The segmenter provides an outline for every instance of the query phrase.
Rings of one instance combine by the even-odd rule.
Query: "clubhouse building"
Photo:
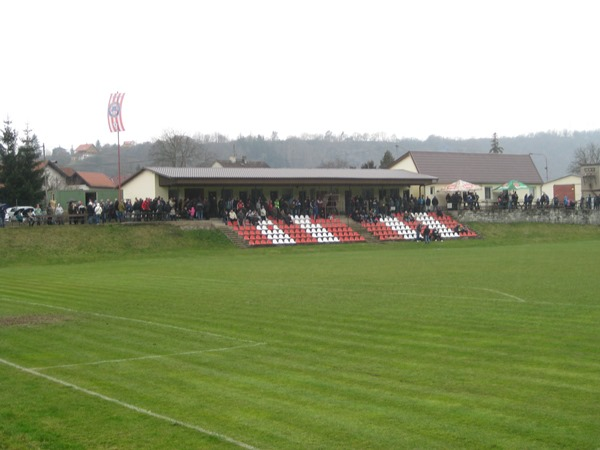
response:
[[[252,200],[260,198],[271,199],[321,199],[333,214],[347,212],[352,198],[359,197],[363,199],[382,201],[410,196],[437,197],[441,206],[446,206],[445,186],[460,179],[480,185],[481,189],[477,193],[482,204],[494,204],[499,193],[493,189],[509,180],[515,179],[527,184],[529,190],[519,192],[521,197],[528,192],[537,197],[541,195],[544,183],[530,155],[411,151],[398,158],[389,169],[311,169],[244,167],[145,167],[126,180],[122,185],[123,199],[148,198],[203,199],[211,203],[231,199]]]
[[[211,168],[189,167],[184,168],[164,167],[145,167],[124,182],[122,186],[124,199],[147,198],[204,199],[213,204],[220,200],[239,199],[246,201],[260,198],[271,199],[321,199],[327,205],[328,213],[336,214],[346,212],[354,196],[366,199],[382,199],[406,196],[415,190],[425,192],[425,187],[437,181],[436,177],[402,170],[368,169],[302,169],[280,168]]]

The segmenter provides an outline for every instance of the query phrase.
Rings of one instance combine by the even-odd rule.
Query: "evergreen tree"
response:
[[[491,143],[492,145],[490,150],[489,153],[502,154],[504,149],[499,144],[499,143],[496,132],[495,134],[494,132],[493,137]]]
[[[22,141],[22,145],[18,146],[18,133],[10,127],[11,121],[6,120],[0,147],[0,181],[4,186],[0,192],[0,196],[6,203],[18,205],[34,205],[42,200],[44,196],[43,187],[44,182],[43,169],[37,167],[39,163],[39,154],[40,146],[36,135],[31,133],[29,129],[25,130],[25,137]]]
[[[361,165],[361,169],[376,169],[376,166],[373,160],[369,160]]]
[[[388,149],[384,154],[384,155],[380,162],[380,168],[385,169],[389,168],[392,165],[395,160],[392,154]]]

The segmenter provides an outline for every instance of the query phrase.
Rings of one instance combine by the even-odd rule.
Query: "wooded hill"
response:
[[[288,167],[301,168],[332,167],[359,167],[372,160],[377,168],[387,150],[397,159],[408,151],[472,152],[490,152],[492,138],[464,139],[451,139],[432,135],[425,140],[411,139],[393,139],[382,136],[336,136],[328,132],[323,135],[315,135],[277,139],[276,133],[270,138],[259,136],[246,136],[231,140],[219,134],[194,136],[202,143],[204,165],[212,165],[213,160],[225,160],[232,156],[245,157],[251,161],[264,161],[274,168]],[[505,154],[523,154],[534,153],[533,158],[543,179],[546,174],[545,167],[547,158],[549,180],[566,175],[576,149],[600,142],[600,130],[591,131],[557,132],[544,132],[514,137],[498,137],[499,143]],[[65,164],[77,170],[99,171],[111,176],[117,176],[117,145],[98,145],[99,154],[82,161]],[[151,141],[121,148],[121,172],[125,177],[145,166],[153,165],[150,155]]]

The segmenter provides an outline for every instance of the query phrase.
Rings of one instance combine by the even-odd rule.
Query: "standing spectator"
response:
[[[201,198],[200,198],[197,203],[196,206],[196,218],[199,220],[203,220],[204,218],[204,204]]]
[[[5,218],[7,207],[7,205],[5,204],[0,204],[0,227],[4,227],[5,225]]]
[[[87,218],[88,224],[92,224],[94,223],[95,213],[95,208],[91,198],[90,198],[89,202],[88,202],[86,210],[87,214]]]
[[[416,227],[415,232],[416,230],[416,241],[418,241],[422,240],[421,232],[422,230],[422,223],[419,222]]]
[[[96,225],[99,225],[102,219],[103,209],[101,205],[101,202],[96,202],[94,209],[95,217],[95,221]]]
[[[430,242],[430,234],[431,230],[429,226],[429,225],[426,224],[423,230],[423,235],[424,241],[426,244]]]
[[[61,225],[65,224],[64,223],[63,217],[64,213],[64,210],[60,203],[58,203],[55,210],[56,224]]]

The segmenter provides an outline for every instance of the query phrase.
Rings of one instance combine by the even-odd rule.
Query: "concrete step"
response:
[[[211,219],[212,224],[214,228],[219,230],[224,233],[227,238],[235,245],[240,248],[249,248],[249,244],[241,237],[240,237],[238,233],[230,227],[224,224],[222,220],[215,219]]]

